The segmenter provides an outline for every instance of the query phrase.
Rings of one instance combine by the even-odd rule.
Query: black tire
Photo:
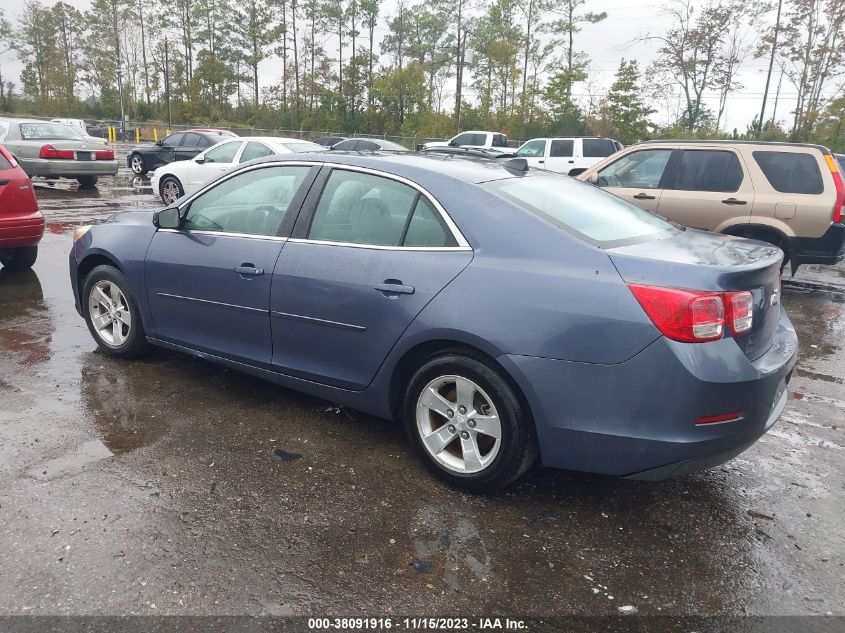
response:
[[[539,453],[534,423],[530,412],[509,380],[483,356],[467,350],[456,349],[443,352],[429,358],[413,375],[405,392],[403,410],[403,420],[407,434],[414,450],[429,470],[449,485],[473,493],[493,493],[507,486],[522,476],[535,462]],[[446,375],[460,376],[475,382],[490,398],[498,413],[501,426],[501,445],[494,459],[483,470],[472,474],[460,473],[448,469],[436,461],[424,446],[417,423],[416,412],[418,400],[424,388],[433,380]]]
[[[149,347],[141,320],[138,305],[128,280],[124,274],[111,265],[101,265],[94,268],[85,279],[82,285],[81,301],[86,323],[92,336],[102,351],[112,356],[128,359],[135,358],[144,354]],[[118,345],[113,345],[106,342],[97,331],[92,321],[89,306],[89,299],[94,288],[100,281],[107,281],[117,287],[123,295],[129,308],[131,319],[125,341]]]
[[[148,168],[145,160],[142,155],[137,153],[132,153],[129,158],[129,164],[131,171],[137,175],[143,175],[148,172]]]
[[[184,189],[180,181],[175,176],[169,175],[163,178],[159,186],[159,196],[166,205],[171,205],[185,194]],[[174,185],[178,193],[174,199],[169,200],[165,198],[165,190],[168,185]]]
[[[0,257],[0,263],[6,269],[10,271],[17,271],[30,269],[36,261],[38,252],[38,246],[25,247],[13,249],[4,252]]]
[[[93,189],[96,185],[98,181],[98,176],[80,176],[76,178],[80,184],[80,189]]]

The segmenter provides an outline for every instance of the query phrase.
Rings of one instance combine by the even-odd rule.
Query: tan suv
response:
[[[802,263],[834,264],[845,258],[845,225],[843,221],[845,186],[838,162],[827,148],[816,145],[738,141],[652,141],[628,147],[596,164],[577,177],[686,226],[767,241],[783,249],[794,270]]]

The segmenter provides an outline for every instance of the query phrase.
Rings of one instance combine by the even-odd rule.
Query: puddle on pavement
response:
[[[43,480],[49,480],[59,476],[78,472],[91,463],[112,457],[113,453],[104,443],[96,439],[81,444],[72,451],[61,456],[32,467],[26,471],[26,475],[33,478]]]

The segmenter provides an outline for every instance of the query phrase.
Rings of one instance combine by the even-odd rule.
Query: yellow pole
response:
[[[153,132],[154,140],[156,143],[158,140],[157,128],[153,128]]]
[[[136,127],[135,132],[135,142],[138,143],[140,142],[140,127]]]
[[[114,136],[114,132],[115,128],[112,126],[108,126],[109,141],[112,142],[115,140]]]

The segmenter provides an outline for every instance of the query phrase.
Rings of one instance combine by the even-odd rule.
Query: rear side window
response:
[[[615,145],[611,139],[583,139],[582,143],[583,155],[585,157],[608,157],[616,151]]]
[[[574,141],[570,139],[571,140],[554,140],[551,142],[550,153],[550,157],[572,157],[574,153]]]
[[[247,144],[241,155],[239,162],[242,163],[258,158],[270,155],[273,153],[268,147],[261,143],[253,141],[247,142]]]
[[[529,177],[513,178],[495,181],[481,185],[520,207],[543,218],[558,227],[589,243],[606,248],[641,239],[648,239],[661,233],[680,230],[666,220],[618,197],[600,189],[567,177],[546,175],[534,175]]]
[[[771,185],[776,191],[784,193],[809,194],[820,194],[824,192],[824,187],[821,174],[815,157],[808,153],[768,151],[753,151],[753,157]]]
[[[420,196],[407,228],[405,237],[403,241],[403,246],[414,247],[443,247],[456,245],[454,239],[447,230],[439,214],[428,200]]]
[[[471,134],[471,140],[470,145],[482,146],[486,144],[487,138],[485,134]]]
[[[725,151],[697,150],[686,150],[682,154],[675,183],[674,189],[689,191],[734,192],[738,190],[743,178],[743,172],[738,159],[733,152]]]

